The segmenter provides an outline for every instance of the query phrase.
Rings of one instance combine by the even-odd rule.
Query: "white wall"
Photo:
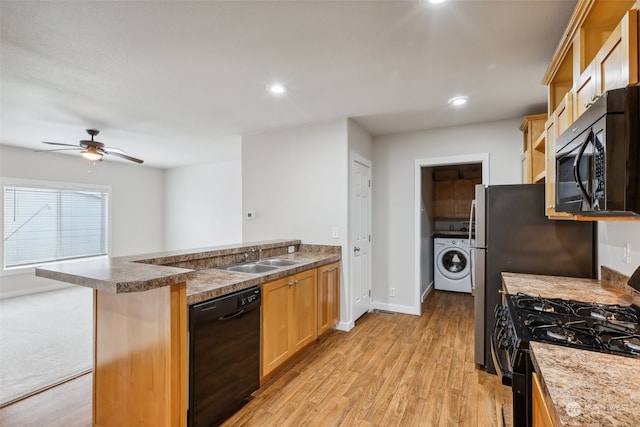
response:
[[[242,146],[242,198],[243,214],[250,210],[255,211],[256,218],[252,221],[243,220],[242,233],[244,242],[283,238],[301,239],[303,243],[315,244],[340,245],[343,251],[342,272],[341,325],[350,321],[350,298],[347,292],[349,275],[348,242],[348,199],[349,177],[348,173],[349,157],[348,135],[349,129],[355,129],[353,136],[354,146],[365,157],[367,149],[366,134],[355,126],[351,127],[346,120],[341,119],[313,125],[243,137]],[[339,239],[332,238],[332,227],[339,227]]]
[[[304,243],[338,245],[346,244],[347,239],[347,131],[346,120],[338,120],[319,124],[243,137],[242,146],[242,211],[254,210],[256,216],[253,221],[243,220],[243,241],[255,241],[280,238],[290,238],[301,239]],[[332,229],[339,226],[340,239],[332,239]]]
[[[599,237],[598,254],[600,266],[604,265],[628,276],[632,274],[636,268],[640,267],[640,222],[632,221],[601,221],[598,225],[598,233]],[[624,258],[624,252],[627,243],[629,243],[629,262],[627,263]]]
[[[522,135],[519,130],[520,118],[495,122],[376,137],[373,146],[373,233],[377,238],[373,250],[373,298],[408,313],[414,312],[419,306],[415,290],[415,264],[414,255],[415,239],[419,237],[414,225],[415,159],[483,153],[489,153],[489,184],[518,184],[521,179],[520,165]],[[396,287],[396,297],[388,297],[390,287]]]
[[[373,156],[373,139],[371,135],[355,121],[349,118],[348,123],[348,138],[349,152],[353,152],[366,159],[372,160]]]
[[[166,194],[165,201],[165,250],[175,250],[238,243],[242,241],[242,166],[240,158],[240,143],[238,142],[237,159],[170,169],[166,170],[165,183]]]
[[[80,157],[55,153],[38,153],[28,150],[4,145],[0,145],[0,175],[4,177],[107,186],[111,186],[111,256],[119,256],[164,250],[164,170],[110,160],[106,160],[94,166]],[[61,282],[35,277],[33,268],[20,274],[2,272],[0,287],[0,297],[16,295],[22,292],[38,291],[59,287]]]

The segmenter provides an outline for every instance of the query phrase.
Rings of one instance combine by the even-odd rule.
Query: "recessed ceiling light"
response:
[[[286,86],[280,83],[273,83],[268,86],[267,89],[270,93],[276,95],[280,95],[284,94],[287,90]]]
[[[452,98],[447,102],[450,104],[456,106],[460,106],[465,104],[469,101],[469,97],[465,96],[459,96]]]
[[[425,6],[429,4],[439,4],[444,2],[447,0],[418,0],[418,3]]]

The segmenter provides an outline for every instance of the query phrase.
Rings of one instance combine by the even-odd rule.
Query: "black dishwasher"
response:
[[[189,398],[188,425],[192,427],[218,425],[239,409],[247,400],[251,393],[259,388],[260,340],[260,316],[261,292],[259,286],[189,306]]]

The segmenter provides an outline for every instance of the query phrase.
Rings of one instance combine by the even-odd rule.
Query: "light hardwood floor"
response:
[[[224,424],[225,427],[238,426],[497,426],[500,402],[510,395],[510,389],[499,384],[497,378],[476,367],[473,360],[473,298],[468,295],[436,291],[431,293],[423,305],[423,316],[417,316],[368,313],[361,318],[351,332],[332,332],[297,360],[292,366],[255,393],[252,400]],[[91,425],[91,376],[86,376],[59,387],[68,387],[62,392],[58,387],[0,410],[0,426],[56,426],[61,425],[82,427]]]

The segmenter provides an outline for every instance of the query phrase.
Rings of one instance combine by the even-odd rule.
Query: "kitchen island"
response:
[[[166,426],[187,426],[187,335],[188,331],[187,310],[188,305],[280,278],[305,269],[313,268],[340,260],[340,246],[303,245],[299,240],[268,241],[89,261],[58,264],[37,268],[36,275],[94,289],[94,330],[93,426],[143,425]],[[259,275],[237,273],[216,269],[264,257],[290,258],[299,262],[294,266]]]
[[[536,377],[534,382],[539,381],[540,404],[545,408],[553,426],[640,426],[640,391],[636,383],[640,373],[640,359],[567,347],[560,345],[530,341],[530,354]],[[602,280],[508,273],[502,273],[504,292],[511,294],[522,293],[530,295],[611,304],[630,305],[639,301],[623,284]],[[534,389],[534,402],[536,393]]]

